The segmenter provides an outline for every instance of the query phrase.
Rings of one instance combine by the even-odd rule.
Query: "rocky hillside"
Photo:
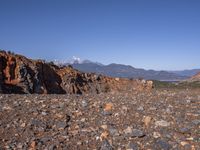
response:
[[[200,72],[190,78],[189,80],[194,81],[200,81]]]
[[[131,91],[136,90],[147,90],[152,88],[152,82],[143,80],[133,80],[117,78],[114,78],[98,75],[91,73],[83,73],[74,69],[71,67],[59,67],[53,64],[45,62],[41,60],[32,60],[20,55],[12,54],[4,51],[0,51],[0,93],[27,93],[50,94],[66,94],[64,93],[72,94],[95,93],[107,92],[114,91],[120,91],[127,90]]]

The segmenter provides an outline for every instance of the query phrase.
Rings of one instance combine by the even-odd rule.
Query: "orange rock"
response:
[[[30,150],[36,150],[36,142],[34,141],[33,140],[30,146]]]
[[[149,127],[150,123],[151,123],[152,117],[146,116],[143,118],[144,125],[147,127]]]
[[[104,111],[111,111],[113,107],[113,104],[111,103],[107,103],[106,105],[105,103]]]
[[[104,131],[101,135],[100,138],[101,142],[103,139],[107,139],[107,138],[109,134],[108,131]]]

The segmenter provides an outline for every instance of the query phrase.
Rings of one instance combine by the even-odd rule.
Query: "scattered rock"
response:
[[[113,149],[109,142],[107,141],[109,140],[103,140],[100,150],[113,150]]]
[[[145,133],[142,131],[137,129],[133,129],[131,135],[131,137],[139,137],[140,138],[145,136]]]
[[[102,140],[107,139],[108,135],[109,135],[108,131],[105,131],[101,134],[100,139]]]
[[[76,149],[116,149],[120,150],[127,149],[145,149],[159,150],[176,149],[195,150],[200,148],[199,144],[200,140],[199,133],[199,116],[196,115],[199,110],[199,101],[196,100],[194,103],[180,103],[186,99],[196,99],[200,92],[199,88],[195,90],[189,90],[178,89],[176,90],[156,90],[145,92],[140,92],[132,93],[125,91],[121,93],[94,94],[78,95],[60,95],[54,94],[48,95],[19,95],[17,94],[13,95],[1,94],[0,107],[8,106],[13,109],[0,111],[0,147],[3,149]],[[108,103],[112,103],[105,110],[113,115],[103,116],[102,112]],[[83,108],[82,102],[84,100],[89,104]],[[142,112],[137,110],[140,105],[144,108]],[[166,112],[166,108],[170,108],[171,114]],[[157,109],[152,110],[148,109],[154,107]],[[109,142],[105,145],[104,141]]]
[[[170,144],[164,140],[157,140],[155,144],[155,147],[153,147],[157,150],[170,150],[172,148]]]
[[[144,125],[147,127],[149,127],[150,123],[151,123],[152,117],[148,116],[145,116],[143,119]]]
[[[56,127],[60,130],[64,130],[65,129],[67,125],[66,122],[59,121],[58,123],[57,121]]]
[[[155,124],[157,126],[166,127],[170,126],[170,123],[166,121],[162,120],[158,121],[156,121]]]
[[[132,142],[130,143],[129,144],[127,148],[127,150],[139,150],[138,145]]]
[[[157,132],[153,132],[153,137],[156,138],[156,139],[161,137],[161,134]]]
[[[111,111],[113,107],[113,104],[111,103],[107,103],[106,105],[105,103],[104,111]]]
[[[82,108],[83,106],[84,108],[88,106],[88,102],[85,100],[83,100],[81,104],[82,104]]]
[[[139,111],[144,111],[144,107],[140,106],[136,109]]]

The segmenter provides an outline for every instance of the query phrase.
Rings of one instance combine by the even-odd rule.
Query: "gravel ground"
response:
[[[62,149],[70,150],[77,149],[90,149],[109,150],[113,149],[122,150],[126,149],[135,150],[193,150],[200,150],[200,90],[164,90],[153,90],[149,92],[116,93],[81,95],[0,95],[0,149],[32,149],[30,150],[41,149],[45,150]]]

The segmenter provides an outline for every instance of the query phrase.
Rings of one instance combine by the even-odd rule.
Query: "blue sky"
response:
[[[100,62],[105,64],[114,63],[126,64],[141,68],[161,70],[176,70],[196,68],[200,68],[200,0],[0,0],[0,49],[10,50],[27,56],[32,58],[55,59],[69,59],[73,56]]]

